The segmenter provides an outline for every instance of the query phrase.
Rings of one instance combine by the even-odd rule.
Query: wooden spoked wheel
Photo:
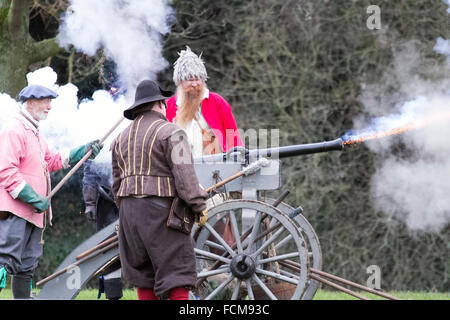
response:
[[[200,284],[194,292],[195,298],[208,300],[213,299],[228,299],[235,300],[244,299],[257,300],[270,299],[297,300],[302,298],[308,285],[308,274],[309,260],[307,243],[299,231],[298,226],[282,211],[264,202],[249,200],[229,200],[210,209],[208,222],[200,229],[194,227],[193,234],[195,241],[194,249],[196,256],[198,279]],[[252,225],[246,230],[242,230],[242,211],[254,210],[254,219]],[[217,232],[218,225],[229,220],[229,232]],[[297,267],[296,271],[285,266],[291,263],[295,263]]]

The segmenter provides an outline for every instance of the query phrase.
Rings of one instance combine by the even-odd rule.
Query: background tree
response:
[[[26,75],[29,71],[30,65],[44,60],[56,54],[60,50],[54,38],[45,39],[38,41],[33,38],[29,31],[30,21],[31,1],[25,0],[2,0],[0,3],[0,92],[4,92],[9,93],[13,97],[17,95],[22,88],[26,85]]]

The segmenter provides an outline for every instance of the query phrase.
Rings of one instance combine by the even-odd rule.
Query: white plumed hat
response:
[[[185,50],[179,51],[179,57],[174,64],[174,69],[173,80],[176,86],[182,81],[192,78],[196,78],[201,80],[206,81],[207,77],[206,69],[204,63],[201,58],[201,53],[198,57],[187,45]]]

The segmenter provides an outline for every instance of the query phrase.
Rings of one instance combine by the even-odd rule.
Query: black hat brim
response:
[[[173,92],[172,91],[162,90],[160,87],[161,94],[159,95],[145,98],[135,101],[133,105],[132,105],[124,111],[124,117],[130,120],[134,119],[133,115],[135,110],[144,104],[156,101],[164,100],[173,96]]]

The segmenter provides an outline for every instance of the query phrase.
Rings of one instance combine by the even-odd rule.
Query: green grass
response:
[[[450,293],[421,292],[416,292],[402,291],[400,292],[389,292],[389,294],[398,298],[406,300],[450,300]],[[347,294],[339,292],[322,290],[318,290],[313,300],[358,300],[358,299]],[[88,290],[82,290],[77,297],[77,300],[97,300],[98,291],[95,289],[90,289]],[[137,300],[137,295],[135,290],[124,290],[122,300]],[[12,293],[10,289],[6,288],[0,292],[0,299],[12,299]],[[359,292],[361,294],[371,299],[378,300],[383,300],[385,299],[375,295]],[[103,293],[100,300],[106,300]],[[33,292],[37,292],[37,290],[33,290]]]
[[[416,292],[402,291],[400,292],[386,292],[390,295],[398,298],[404,300],[450,300],[450,293],[420,292]],[[318,290],[313,300],[359,300],[359,299],[349,295],[341,292],[321,290]],[[387,300],[379,296],[368,293],[362,292],[356,292],[370,299],[375,300]]]

